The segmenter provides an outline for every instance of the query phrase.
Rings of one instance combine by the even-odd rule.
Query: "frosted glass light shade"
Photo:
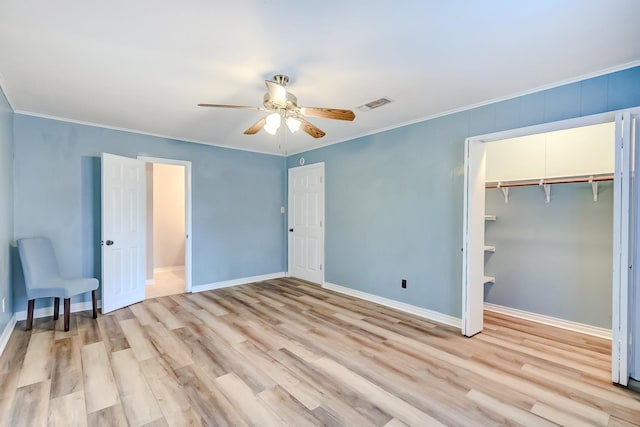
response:
[[[266,123],[264,126],[265,131],[272,135],[275,135],[280,126],[281,122],[281,118],[279,114],[277,113],[273,113],[266,117]]]
[[[300,121],[292,117],[288,117],[286,120],[286,124],[289,129],[292,133],[294,133],[299,130],[301,123]]]

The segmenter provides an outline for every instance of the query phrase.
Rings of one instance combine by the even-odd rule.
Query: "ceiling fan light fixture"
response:
[[[286,124],[289,129],[292,133],[294,133],[300,129],[301,123],[299,120],[293,117],[288,117],[286,120]]]
[[[265,131],[272,135],[275,135],[281,124],[281,118],[279,113],[273,113],[266,117],[266,123],[264,126]]]
[[[268,133],[275,136],[284,120],[292,134],[300,130],[314,138],[322,138],[327,134],[304,118],[308,117],[323,118],[336,120],[351,121],[355,120],[355,114],[351,110],[321,107],[299,107],[296,96],[285,89],[289,80],[287,76],[278,74],[274,76],[273,80],[264,80],[268,92],[264,94],[262,107],[222,104],[198,104],[198,106],[205,107],[243,109],[266,111],[268,115],[260,119],[244,131],[244,135],[254,135],[263,129]],[[374,108],[368,103],[365,108]]]

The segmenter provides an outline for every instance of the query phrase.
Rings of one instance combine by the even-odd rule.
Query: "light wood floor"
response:
[[[609,343],[600,339],[498,315],[487,315],[485,331],[472,339],[461,337],[459,330],[322,289],[294,279],[281,279],[201,293],[177,295],[149,300],[92,320],[88,312],[72,315],[71,332],[63,333],[61,324],[48,319],[36,320],[33,332],[24,332],[24,322],[19,322],[0,361],[0,420],[8,426],[93,426],[278,425],[419,426],[442,425],[586,425],[619,426],[640,424],[640,395],[609,383]]]

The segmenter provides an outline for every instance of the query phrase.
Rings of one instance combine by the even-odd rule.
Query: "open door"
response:
[[[485,175],[486,159],[484,142],[467,139],[465,146],[465,164],[466,176],[464,188],[464,212],[467,213],[463,227],[463,297],[462,334],[470,337],[482,331],[483,327],[484,297],[484,263]]]
[[[135,159],[103,153],[102,160],[102,312],[106,313],[143,300],[145,294],[144,265],[144,174],[143,163]]]
[[[614,185],[614,204],[613,279],[612,336],[612,382],[627,385],[629,377],[629,367],[631,356],[630,304],[633,294],[632,286],[634,282],[633,265],[635,250],[635,218],[636,214],[635,181],[636,150],[638,146],[638,115],[628,111],[616,114],[615,166]]]
[[[153,192],[153,171],[149,172],[146,168],[155,164],[179,166],[183,168],[184,172],[184,208],[183,212],[184,216],[184,250],[185,254],[184,259],[184,292],[192,292],[192,225],[192,213],[191,203],[192,197],[191,174],[191,161],[181,160],[166,158],[143,156],[138,156],[138,160],[144,163],[146,180],[145,191]],[[145,261],[146,268],[145,281],[153,278],[153,224],[154,220],[153,199],[153,194],[147,194],[147,200],[145,206],[152,206],[145,211],[144,219],[144,225],[146,234],[145,243],[146,260]]]
[[[483,247],[484,243],[485,175],[485,143],[492,141],[607,122],[615,119],[615,154],[613,224],[612,330],[612,382],[628,385],[632,355],[636,358],[634,375],[640,376],[640,345],[636,345],[636,352],[632,352],[632,334],[637,336],[639,331],[633,331],[632,317],[639,319],[638,306],[631,305],[633,300],[640,301],[636,284],[640,282],[640,273],[634,273],[633,263],[640,255],[637,251],[637,236],[640,232],[636,218],[640,217],[640,190],[636,184],[635,172],[640,166],[638,155],[640,128],[640,107],[617,113],[608,113],[516,130],[468,138],[465,147],[464,217],[463,246],[462,335],[471,336],[481,331],[483,326],[484,272]]]

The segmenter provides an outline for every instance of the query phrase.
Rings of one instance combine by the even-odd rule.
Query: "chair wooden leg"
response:
[[[93,319],[97,319],[97,290],[93,290],[92,293],[92,299],[93,315]]]
[[[65,298],[64,301],[64,332],[69,331],[70,315],[70,298]]]
[[[58,320],[59,316],[59,310],[60,300],[58,297],[54,297],[53,320]]]
[[[29,299],[28,302],[27,318],[26,323],[26,330],[28,331],[32,329],[33,319],[35,300],[36,299]]]

